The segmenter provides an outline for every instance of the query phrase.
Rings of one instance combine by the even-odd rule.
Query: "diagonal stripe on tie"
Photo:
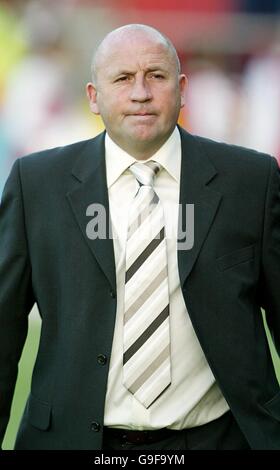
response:
[[[134,393],[146,382],[157,369],[169,356],[169,345],[164,348],[164,349],[154,360],[147,368],[135,381],[130,387],[130,392]]]
[[[143,202],[140,206],[140,210],[142,206],[143,207],[142,211],[140,211],[133,221],[131,223],[129,227],[129,239],[141,225],[147,218],[151,213],[155,205],[158,204],[158,198],[156,194],[154,192],[154,194],[150,200],[149,199],[148,205]]]
[[[124,323],[125,323],[131,319],[132,317],[140,308],[149,298],[152,294],[158,287],[166,277],[166,265],[160,272],[146,288],[138,297],[125,313]]]
[[[126,272],[125,281],[125,283],[127,283],[137,271],[145,261],[153,252],[162,241],[164,238],[164,228],[162,228],[162,229],[158,234],[156,238],[152,240],[148,246],[146,248]]]
[[[125,364],[141,347],[149,338],[159,327],[169,315],[169,305],[166,306],[166,307],[158,316],[149,326],[145,331],[137,340],[128,350],[124,352],[123,359],[123,363]]]
[[[126,248],[126,270],[128,270],[133,263],[146,248],[153,239],[158,239],[161,235],[159,229],[162,225],[162,216],[161,211],[158,204],[151,214],[148,215],[146,219],[142,221],[142,223],[134,232],[129,239]],[[165,247],[165,243],[161,246]],[[157,250],[160,248],[156,248]]]
[[[162,256],[165,250],[164,243],[161,243],[154,252],[153,256],[148,258],[146,261],[138,270],[125,286],[125,292],[124,296],[125,304],[125,312],[133,302],[148,286],[156,276],[161,269],[163,263],[159,262],[160,257]]]
[[[126,382],[129,390],[131,384],[147,369],[154,360],[154,359],[165,347],[170,346],[169,341],[168,333],[169,325],[169,319],[166,319],[159,327],[156,332],[156,333],[149,337],[145,344],[133,355],[131,359],[126,362],[123,367],[126,374]]]
[[[126,250],[126,262],[124,308],[124,323],[123,382],[127,389],[147,408],[161,395],[171,382],[169,303],[167,260],[164,219],[163,210],[159,199],[153,188],[153,181],[160,168],[156,162],[149,162],[145,164],[137,162],[129,168],[139,183],[139,187],[131,206],[129,214],[127,243]]]

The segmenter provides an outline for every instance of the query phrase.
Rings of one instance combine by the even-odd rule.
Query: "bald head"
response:
[[[91,67],[93,82],[97,83],[99,67],[102,67],[102,63],[111,52],[113,47],[119,46],[120,48],[123,42],[129,40],[134,41],[149,40],[157,44],[161,44],[166,50],[174,64],[179,75],[180,71],[180,62],[175,48],[170,40],[164,35],[153,27],[141,24],[129,24],[116,29],[106,35],[105,37],[97,47],[93,54],[92,65]]]

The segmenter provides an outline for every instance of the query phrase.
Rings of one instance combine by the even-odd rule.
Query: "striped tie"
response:
[[[131,166],[130,170],[140,185],[130,208],[126,252],[125,296],[124,303],[124,334],[123,379],[125,387],[147,408],[154,402],[171,383],[170,346],[169,303],[166,244],[163,209],[158,197],[153,188],[153,181],[161,166],[155,162],[151,161],[145,164],[137,162]]]

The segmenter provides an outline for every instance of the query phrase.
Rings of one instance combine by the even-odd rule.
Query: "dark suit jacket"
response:
[[[85,212],[91,203],[103,204],[109,214],[104,155],[104,133],[96,138],[29,156],[16,161],[4,191],[0,215],[0,422],[2,438],[7,424],[17,373],[17,366],[27,333],[27,318],[33,303],[37,302],[42,319],[42,329],[39,350],[33,374],[31,390],[16,442],[16,449],[96,449],[101,448],[105,396],[116,310],[116,288],[113,243],[110,239],[89,240],[85,232],[90,219]],[[264,330],[260,306],[264,307],[276,344],[280,344],[280,217],[279,172],[275,160],[269,156],[239,147],[218,143],[191,135],[180,129],[182,140],[181,205],[194,203],[194,245],[192,249],[178,252],[179,273],[185,302],[195,330],[213,373],[239,425],[253,449],[280,449],[280,394]]]

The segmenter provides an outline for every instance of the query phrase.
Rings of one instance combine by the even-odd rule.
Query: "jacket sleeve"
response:
[[[262,297],[262,305],[266,313],[266,318],[268,326],[271,332],[274,343],[279,355],[280,355],[280,170],[275,159],[271,157],[271,164],[267,187],[265,206],[263,235],[262,244],[262,273],[260,286],[259,286]]]
[[[28,325],[28,315],[34,303],[31,281],[31,267],[28,254],[28,248],[25,231],[24,218],[24,209],[21,188],[19,168],[20,164],[18,160],[14,165],[5,187],[0,207],[0,443],[2,443],[9,419],[11,406],[18,370],[18,364],[27,335]]]

